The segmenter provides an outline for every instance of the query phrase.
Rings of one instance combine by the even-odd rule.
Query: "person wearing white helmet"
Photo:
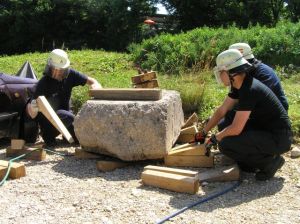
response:
[[[235,49],[239,50],[247,61],[253,65],[253,69],[249,70],[249,74],[260,81],[271,89],[278,98],[282,104],[284,108],[288,111],[288,106],[289,108],[288,102],[283,89],[279,78],[276,74],[274,70],[269,66],[256,59],[253,54],[251,47],[246,43],[236,43],[229,46],[229,49]]]
[[[257,180],[266,180],[272,178],[276,172],[284,163],[284,158],[280,155],[290,150],[292,135],[290,121],[286,111],[274,93],[265,85],[246,73],[253,68],[252,66],[237,49],[229,49],[219,54],[216,60],[217,65],[214,70],[217,81],[227,86],[231,86],[235,93],[230,92],[222,104],[217,109],[205,126],[202,131],[196,134],[195,140],[204,138],[207,133],[218,124],[228,111],[232,110],[236,105],[236,112],[233,120],[231,124],[209,138],[206,143],[207,149],[214,145],[218,145],[221,152],[236,161],[242,170],[253,171]]]
[[[73,87],[81,85],[89,85],[91,89],[97,88],[101,88],[101,86],[96,79],[87,76],[71,68],[70,67],[70,61],[66,52],[60,49],[54,49],[49,55],[44,72],[44,76],[40,79],[37,85],[34,98],[29,106],[29,113],[33,119],[36,116],[40,126],[43,139],[48,146],[53,146],[57,143],[55,139],[59,133],[45,117],[40,113],[38,113],[38,108],[35,99],[39,96],[45,96],[64,124],[71,134],[76,143],[77,139],[75,135],[73,126],[74,116],[70,109],[70,101],[72,89]]]

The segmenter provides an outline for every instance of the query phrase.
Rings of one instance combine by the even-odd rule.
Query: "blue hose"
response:
[[[157,224],[161,224],[178,215],[182,213],[188,209],[200,204],[201,204],[215,198],[224,194],[232,190],[240,185],[240,181],[236,182],[238,183],[233,184],[233,185],[226,188],[220,192],[218,192],[206,198],[202,199],[187,206],[166,217],[158,222],[157,223]]]
[[[35,149],[30,152],[23,154],[17,157],[13,158],[10,161],[9,159],[8,167],[6,173],[4,177],[0,183],[0,186],[2,186],[6,181],[9,175],[11,168],[12,162],[16,160],[20,159],[26,156],[27,155],[28,155],[37,150],[41,150],[39,149]],[[43,149],[46,151],[63,156],[72,156],[72,155],[60,153],[49,149]]]

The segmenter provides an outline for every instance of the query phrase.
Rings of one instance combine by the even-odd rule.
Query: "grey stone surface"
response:
[[[85,103],[77,115],[74,122],[75,133],[81,145],[85,150],[102,154],[109,155],[119,158],[126,161],[132,161],[150,159],[158,159],[163,158],[167,151],[171,149],[176,140],[179,135],[182,124],[183,126],[184,118],[180,94],[175,91],[163,90],[163,96],[161,100],[155,101],[118,101],[90,100]]]

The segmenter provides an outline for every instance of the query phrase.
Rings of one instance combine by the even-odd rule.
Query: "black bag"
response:
[[[33,96],[38,80],[29,78],[24,78],[13,76],[7,75],[0,72],[0,138],[6,137],[13,138],[21,138],[28,142],[32,142],[36,140],[38,129],[36,122],[29,118],[25,112],[26,106],[31,97]]]

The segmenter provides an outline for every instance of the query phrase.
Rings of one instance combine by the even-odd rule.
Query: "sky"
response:
[[[157,5],[158,9],[157,13],[160,14],[168,14],[167,10],[165,8],[162,4],[157,4],[156,7]]]

